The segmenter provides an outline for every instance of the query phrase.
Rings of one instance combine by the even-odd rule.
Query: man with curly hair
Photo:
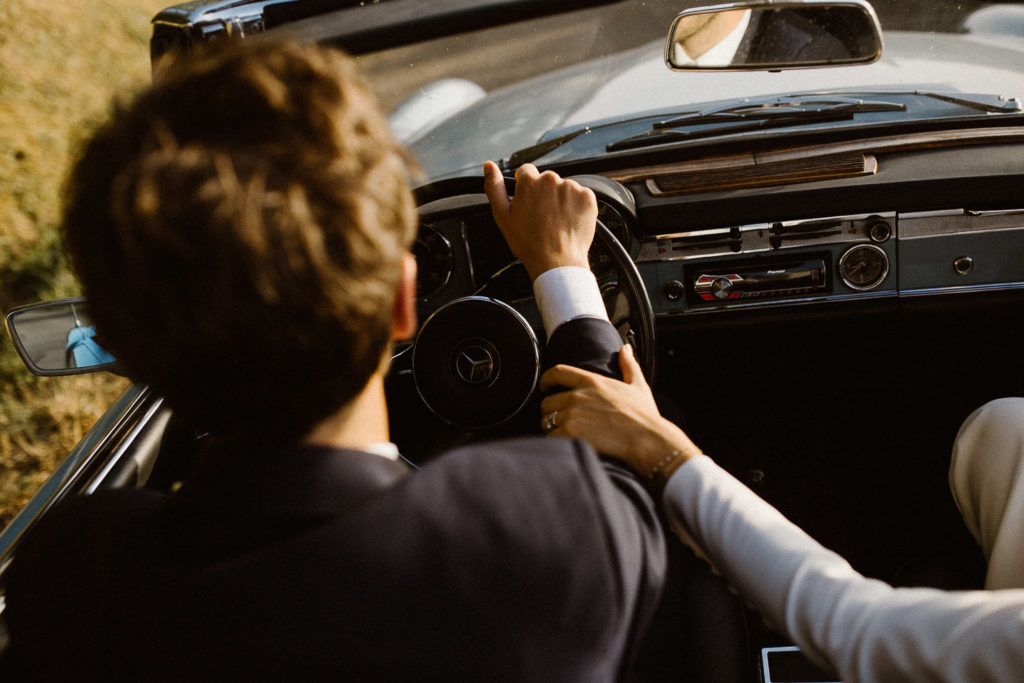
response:
[[[407,159],[350,59],[332,49],[281,42],[251,41],[180,60],[91,140],[70,179],[65,238],[105,346],[123,363],[130,377],[164,396],[176,415],[211,432],[195,472],[173,493],[143,489],[114,491],[72,500],[45,518],[18,551],[6,597],[14,651],[29,670],[45,679],[138,680],[611,680],[622,676],[658,595],[666,566],[663,542],[649,496],[631,472],[602,460],[580,441],[533,439],[465,446],[413,472],[390,445],[384,383],[391,344],[416,330],[414,238],[418,219],[407,181]],[[585,276],[597,209],[594,195],[574,182],[526,165],[518,171],[515,198],[509,198],[496,165],[485,165],[485,183],[496,221],[533,278]],[[550,324],[549,339],[569,338],[578,364],[613,369],[620,341],[597,299],[597,314]]]

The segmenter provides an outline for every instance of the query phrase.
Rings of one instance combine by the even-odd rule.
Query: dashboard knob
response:
[[[731,289],[733,288],[733,281],[726,277],[722,276],[714,279],[711,284],[711,292],[714,297],[720,299],[725,299],[729,298]]]
[[[878,222],[869,227],[869,234],[872,241],[876,243],[882,243],[887,241],[892,235],[892,230],[888,223],[884,222]]]
[[[972,271],[974,266],[972,257],[962,256],[955,259],[953,265],[955,271],[960,275],[966,275]]]
[[[667,300],[674,302],[680,300],[685,292],[685,287],[682,282],[675,280],[668,280],[663,287],[663,293]]]

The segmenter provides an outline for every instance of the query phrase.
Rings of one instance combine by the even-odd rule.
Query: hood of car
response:
[[[485,159],[507,159],[515,152],[564,135],[571,139],[529,159],[541,165],[608,155],[607,144],[630,134],[640,119],[681,113],[703,103],[752,100],[760,97],[808,92],[904,92],[976,93],[1024,100],[1024,39],[1001,36],[998,42],[977,36],[908,32],[888,32],[882,60],[869,65],[772,72],[674,72],[665,67],[662,42],[654,42],[626,52],[590,61],[495,91],[409,141],[428,177],[441,177],[477,170]],[[592,136],[589,129],[602,127],[606,134]],[[607,130],[621,125],[622,131]]]

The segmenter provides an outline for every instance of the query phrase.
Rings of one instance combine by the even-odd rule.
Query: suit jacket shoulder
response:
[[[605,464],[579,442],[554,439],[523,439],[469,446],[447,454],[416,473],[399,472],[394,463],[365,453],[309,449],[264,461],[248,453],[253,482],[248,482],[239,462],[219,463],[175,497],[125,490],[76,500],[59,510],[14,562],[8,604],[14,646],[36,670],[57,678],[181,680],[218,679],[280,680],[449,678],[455,680],[607,680],[616,678],[657,597],[665,567],[664,548],[651,503],[634,479]]]

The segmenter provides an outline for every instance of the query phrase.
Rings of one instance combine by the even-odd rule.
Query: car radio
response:
[[[656,315],[677,315],[689,312],[736,309],[767,305],[833,301],[896,295],[895,258],[895,212],[763,223],[651,236],[640,243],[636,260],[651,293]]]
[[[726,300],[786,296],[826,290],[829,285],[825,259],[818,258],[793,262],[774,263],[737,268],[694,268],[687,273],[689,284],[687,291],[692,293],[697,302],[713,302]]]
[[[737,261],[718,261],[688,264],[673,277],[664,280],[661,288],[664,300],[694,308],[746,302],[752,300],[780,299],[802,296],[828,295],[832,288],[828,254],[814,253],[783,259],[769,259]]]

